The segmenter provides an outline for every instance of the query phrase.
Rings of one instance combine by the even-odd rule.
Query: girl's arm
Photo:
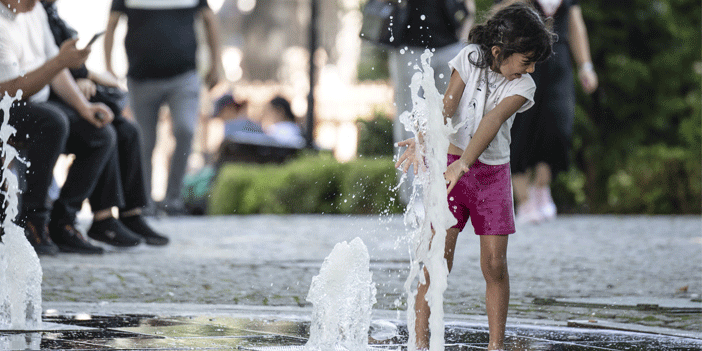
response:
[[[474,135],[466,148],[460,158],[450,165],[444,175],[448,185],[449,194],[453,188],[463,174],[466,173],[473,164],[484,151],[495,137],[503,123],[521,108],[527,100],[525,97],[518,95],[513,95],[503,99],[495,108],[483,116]]]
[[[443,101],[444,108],[443,109],[444,123],[447,123],[447,119],[453,116],[457,109],[462,95],[465,88],[465,84],[456,70],[453,70]],[[418,174],[418,168],[420,164],[417,154],[417,148],[414,137],[397,143],[396,147],[408,147],[399,158],[395,166],[396,168],[403,167],[403,172],[406,173],[410,167],[414,167],[414,174]],[[420,133],[419,138],[420,144],[422,141],[422,136]]]
[[[448,86],[443,98],[444,110],[443,108],[444,124],[448,123],[447,119],[452,117],[456,112],[461,98],[466,86],[459,74],[456,70],[452,70],[452,72]]]

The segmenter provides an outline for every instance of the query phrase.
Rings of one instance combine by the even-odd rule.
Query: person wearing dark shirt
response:
[[[512,128],[511,157],[511,167],[515,196],[517,202],[516,219],[519,224],[536,223],[555,218],[557,210],[550,192],[551,181],[558,173],[568,170],[575,108],[575,90],[571,59],[577,66],[578,77],[585,93],[591,93],[598,87],[598,80],[591,61],[587,31],[582,15],[578,0],[524,0],[530,3],[545,17],[552,18],[554,31],[558,36],[558,41],[552,45],[555,53],[551,59],[538,64],[532,77],[537,87],[534,99],[535,107],[518,115]],[[513,1],[495,1],[505,5]]]
[[[209,7],[206,0],[113,0],[104,41],[107,71],[113,74],[112,55],[114,32],[121,16],[127,16],[127,32],[124,44],[129,65],[127,79],[131,107],[142,130],[147,195],[151,193],[151,183],[152,171],[151,162],[156,139],[156,128],[160,108],[164,103],[169,107],[176,144],[170,165],[166,196],[161,206],[167,213],[176,214],[185,212],[181,194],[181,189],[196,124],[199,115],[200,79],[196,70],[196,58],[197,40],[194,26],[196,17],[200,16],[203,20],[207,36],[210,60],[209,71],[205,79],[208,87],[213,87],[219,80],[221,69],[221,54],[219,33],[216,15]]]

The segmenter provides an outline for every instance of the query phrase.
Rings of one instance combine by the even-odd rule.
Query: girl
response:
[[[515,232],[509,160],[510,156],[510,129],[516,113],[529,109],[533,104],[535,85],[529,74],[534,72],[535,63],[546,60],[552,53],[553,34],[536,11],[528,4],[516,3],[499,9],[482,24],[476,26],[469,33],[469,44],[449,63],[452,73],[443,101],[445,123],[450,116],[453,126],[460,126],[456,132],[449,136],[448,166],[444,176],[447,184],[450,208],[459,223],[447,231],[445,253],[449,272],[452,267],[456,239],[470,217],[476,234],[480,235],[481,267],[486,283],[486,307],[489,325],[489,339],[488,350],[503,350],[509,296],[509,280],[506,257],[508,235]],[[430,311],[425,297],[430,281],[425,269],[426,284],[419,284],[416,300],[416,323],[417,347],[424,350],[428,347],[428,322]],[[413,165],[415,174],[420,161],[414,139],[409,139],[397,144],[408,148],[398,160],[396,167],[403,166],[404,173]]]

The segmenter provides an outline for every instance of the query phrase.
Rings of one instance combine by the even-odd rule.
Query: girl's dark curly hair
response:
[[[521,2],[515,2],[509,5],[495,8],[494,13],[487,18],[485,22],[472,28],[468,37],[470,43],[479,45],[480,49],[479,58],[469,57],[470,62],[480,68],[500,66],[503,60],[515,53],[526,54],[530,62],[543,62],[553,54],[552,45],[557,38],[551,29],[551,26],[544,21],[539,13],[531,5]],[[494,46],[499,46],[500,52],[495,59],[490,50]]]

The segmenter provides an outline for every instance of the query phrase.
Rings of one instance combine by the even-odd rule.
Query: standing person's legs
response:
[[[152,157],[156,142],[157,132],[157,126],[160,108],[165,99],[164,84],[162,80],[141,81],[128,78],[129,98],[131,109],[138,124],[141,129],[142,146],[141,149],[142,158],[144,191],[148,204],[151,200],[152,178]]]
[[[186,171],[188,159],[192,146],[192,141],[199,113],[200,80],[195,70],[172,78],[169,84],[169,90],[167,101],[172,117],[173,134],[176,140],[176,146],[171,158],[166,196],[163,203],[167,206],[172,206],[171,210],[176,213],[184,210],[181,194],[182,184]]]
[[[9,124],[16,128],[17,132],[13,138],[17,148],[25,151],[26,159],[30,162],[25,175],[26,188],[22,195],[22,204],[18,220],[20,225],[25,227],[25,232],[30,242],[38,254],[56,254],[58,249],[51,239],[48,232],[49,206],[47,202],[48,191],[53,177],[53,169],[60,154],[64,148],[69,135],[69,121],[67,116],[51,102],[36,103],[28,101],[14,102],[10,110],[10,119]]]
[[[509,278],[506,254],[508,241],[508,235],[482,235],[480,238],[480,259],[482,272],[486,282],[486,310],[488,318],[489,330],[489,339],[488,350],[499,350],[504,348],[504,343],[505,327],[508,309],[510,290]]]

